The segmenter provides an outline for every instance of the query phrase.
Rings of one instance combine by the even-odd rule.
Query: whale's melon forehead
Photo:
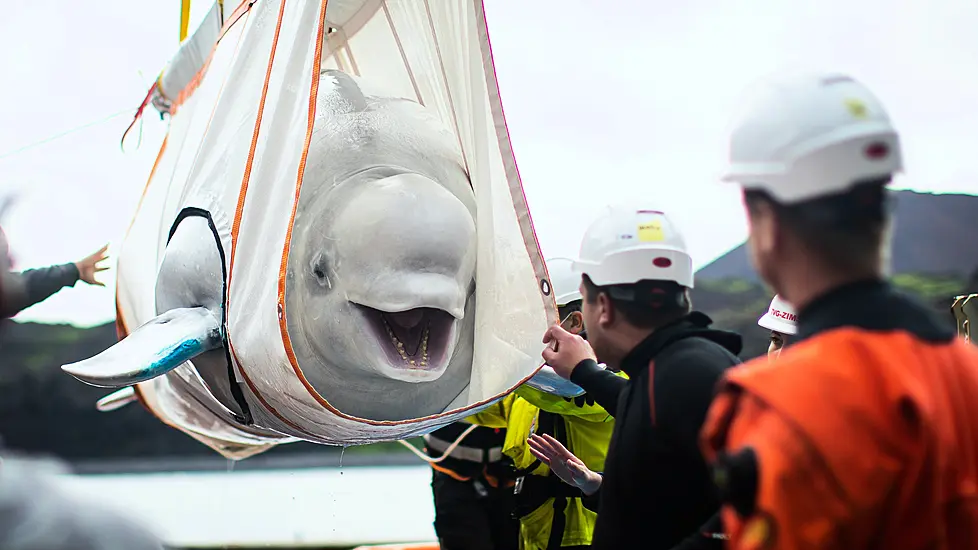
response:
[[[465,170],[458,139],[436,115],[416,102],[370,90],[361,90],[356,80],[339,71],[326,71],[323,76],[326,85],[320,88],[317,119],[310,146],[296,218],[292,268],[318,270],[329,273],[329,288],[350,288],[354,281],[392,280],[420,273],[437,274],[452,281],[454,286],[467,290],[474,275],[476,247],[475,230],[476,201]]]
[[[351,195],[343,208],[337,210],[329,231],[330,238],[337,260],[362,269],[374,271],[381,268],[408,269],[456,276],[469,277],[474,269],[476,236],[475,222],[469,210],[451,193],[442,186],[425,176],[409,173],[392,176],[358,187]]]

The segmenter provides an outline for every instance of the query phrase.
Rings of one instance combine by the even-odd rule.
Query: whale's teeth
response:
[[[430,323],[426,324],[422,337],[420,346],[418,351],[421,355],[420,362],[410,358],[406,353],[404,344],[398,338],[385,319],[383,324],[400,357],[411,367],[418,367],[422,368],[428,366],[428,344],[430,332]]]
[[[421,367],[426,367],[428,362],[428,356],[427,349],[429,336],[430,324],[425,327],[420,348],[419,350],[422,354],[422,358],[420,364]]]

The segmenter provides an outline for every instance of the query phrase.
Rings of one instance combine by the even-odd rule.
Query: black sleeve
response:
[[[699,434],[714,396],[716,387],[725,370],[734,364],[736,358],[732,359],[712,344],[691,341],[670,357],[668,365],[661,365],[650,381],[654,385],[651,392],[655,408],[654,417],[655,424],[673,435],[683,450],[691,456],[700,455]]]
[[[651,380],[655,411],[655,424],[673,434],[679,444],[691,456],[700,454],[699,435],[709,408],[715,395],[716,388],[726,369],[736,364],[737,360],[711,344],[690,340],[669,359],[668,368],[661,368]],[[722,527],[719,512],[706,522],[696,533],[692,534],[671,550],[719,550],[723,548]]]
[[[586,508],[597,513],[599,505],[601,492],[600,486],[597,491],[590,495],[586,495],[586,494],[582,496],[582,503],[584,506]]]
[[[9,317],[48,298],[66,286],[72,286],[79,280],[79,271],[73,262],[60,265],[28,270],[18,273],[11,273],[8,278],[10,288],[5,288],[0,316]]]
[[[614,418],[617,411],[619,396],[624,387],[628,385],[628,380],[598,366],[597,362],[591,359],[586,359],[578,364],[571,373],[570,381],[584,389],[590,396]]]

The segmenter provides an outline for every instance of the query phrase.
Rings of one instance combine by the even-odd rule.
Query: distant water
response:
[[[435,540],[432,524],[434,513],[430,487],[431,471],[427,465],[411,466],[324,468],[319,469],[105,475],[66,475],[62,479],[67,489],[99,500],[146,523],[160,534],[168,544],[178,547],[287,547],[291,545],[353,546],[357,545]]]

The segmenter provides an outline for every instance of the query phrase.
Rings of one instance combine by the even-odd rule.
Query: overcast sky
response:
[[[825,67],[848,71],[878,92],[902,132],[908,173],[899,186],[934,192],[977,192],[978,184],[978,2],[959,0],[896,3],[886,0],[692,0],[677,2],[627,0],[599,5],[592,0],[494,0],[486,7],[500,85],[520,170],[545,256],[574,255],[585,225],[605,203],[639,199],[654,202],[671,214],[685,233],[698,267],[741,242],[747,233],[736,192],[719,183],[728,121],[744,88],[759,77],[783,67]],[[176,0],[71,2],[64,0],[7,0],[0,29],[0,188],[20,190],[21,200],[3,221],[18,269],[64,262],[82,257],[105,242],[117,243],[130,219],[166,129],[153,110],[146,111],[141,148],[135,149],[138,126],[128,140],[129,153],[121,152],[118,141],[150,83],[177,48],[179,4]],[[106,288],[75,287],[23,313],[18,319],[93,325],[114,319],[112,271],[105,275]],[[23,147],[97,120],[102,122],[32,148]],[[210,7],[196,0],[194,22]]]

